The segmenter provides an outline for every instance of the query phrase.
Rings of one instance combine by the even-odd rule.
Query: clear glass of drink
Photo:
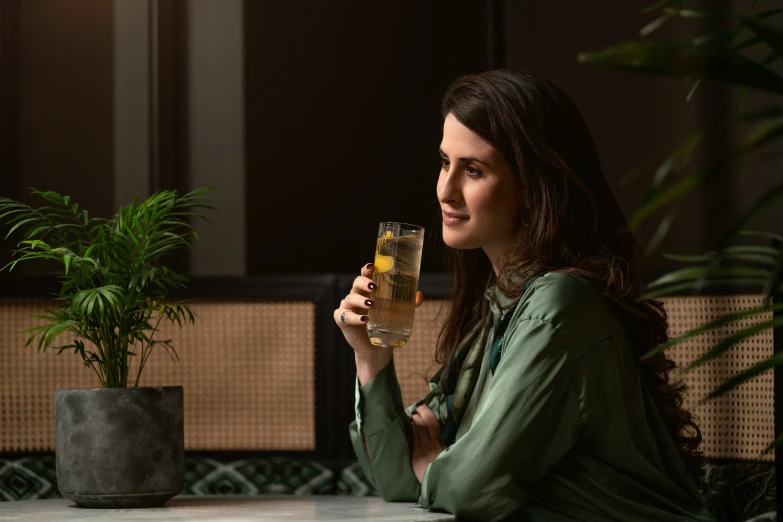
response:
[[[377,286],[371,297],[375,304],[369,308],[367,330],[372,345],[389,348],[396,348],[404,346],[412,333],[415,305],[423,246],[424,229],[419,226],[396,222],[381,222],[379,226],[374,265],[375,269],[372,278]]]

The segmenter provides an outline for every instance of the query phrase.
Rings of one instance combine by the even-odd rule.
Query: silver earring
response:
[[[529,227],[529,224],[525,223],[524,217],[525,211],[531,209],[529,208],[531,207],[527,206],[523,209],[521,221],[524,227]]]

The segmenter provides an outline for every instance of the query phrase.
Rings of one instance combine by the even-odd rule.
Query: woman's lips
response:
[[[462,215],[451,213],[443,212],[443,221],[445,225],[450,226],[455,226],[464,223],[469,220],[469,216]]]

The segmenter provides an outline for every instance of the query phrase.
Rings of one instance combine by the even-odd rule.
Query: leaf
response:
[[[38,195],[46,200],[56,204],[63,205],[64,201],[61,195],[56,192],[52,191],[41,192],[33,190],[33,193]]]
[[[716,48],[676,42],[659,42],[637,41],[617,44],[599,51],[580,53],[577,58],[581,63],[597,63],[641,73],[668,76],[691,77],[696,76],[718,80],[783,94],[783,78],[766,68],[740,55]]]
[[[63,259],[65,266],[65,274],[67,275],[71,263],[72,257],[70,256],[64,256]]]
[[[736,145],[733,150],[717,159],[703,169],[691,175],[686,177],[676,184],[656,194],[640,207],[634,214],[629,222],[629,226],[632,230],[637,228],[643,220],[661,208],[680,200],[706,181],[710,180],[723,170],[730,160],[737,156],[762,147],[774,139],[783,135],[783,117],[775,117],[761,122]]]
[[[721,241],[721,249],[729,244],[734,237],[740,233],[741,229],[745,228],[750,222],[755,217],[759,214],[771,203],[783,194],[783,181],[770,189],[737,219],[732,227],[724,236]]]
[[[748,236],[759,237],[780,242],[783,242],[783,236],[775,233],[764,231],[743,230],[739,232],[739,235]]]
[[[779,55],[783,54],[783,29],[774,26],[765,21],[753,16],[739,16],[738,18],[742,23],[748,27],[774,50]]]
[[[770,299],[774,294],[780,290],[781,284],[783,281],[783,243],[778,243],[779,249],[780,247],[777,263],[764,287],[763,292],[766,299]]]
[[[86,303],[87,307],[86,314],[88,317],[92,316],[92,310],[93,312],[95,302],[98,297],[98,293],[92,292],[86,300]]]
[[[6,239],[16,230],[21,226],[27,223],[33,222],[38,220],[39,219],[34,217],[32,218],[28,218],[20,221],[15,224],[9,231],[6,235],[5,238]]]
[[[648,287],[656,287],[664,285],[690,281],[705,277],[710,278],[757,278],[762,279],[768,276],[768,271],[762,269],[742,267],[688,267],[671,272],[660,277],[649,284]]]
[[[751,246],[737,246],[729,247],[724,250],[719,252],[713,251],[700,255],[689,255],[663,254],[664,258],[677,261],[689,263],[696,263],[711,262],[724,259],[747,261],[770,265],[776,265],[780,253],[774,248],[763,246],[749,245]]]
[[[762,455],[768,454],[782,443],[783,443],[783,432],[782,432],[780,433],[779,433],[775,440],[763,451]],[[749,521],[747,522],[751,522],[753,521]]]
[[[723,383],[698,402],[701,404],[708,400],[717,397],[730,390],[752,379],[758,375],[770,369],[783,363],[783,352],[778,352],[771,357],[735,375]],[[776,326],[783,325],[783,318],[779,318]]]
[[[26,207],[22,208],[18,208],[14,207],[14,209],[10,211],[7,211],[1,214],[0,215],[0,219],[10,215],[22,213],[27,213],[22,216],[26,215],[30,215],[32,213],[32,209],[30,209]],[[1,210],[5,209],[2,207],[0,207],[0,211]]]
[[[778,53],[775,51],[771,51],[760,63],[761,65],[766,66],[770,64],[778,57]],[[750,89],[746,87],[742,90],[740,104],[739,108],[739,112],[742,113],[747,97],[749,93]]]
[[[682,0],[660,0],[654,4],[647,7],[641,10],[641,14],[648,14],[656,10],[658,10],[671,4]]]
[[[684,341],[720,327],[724,326],[741,319],[759,315],[763,313],[775,312],[783,310],[783,303],[778,303],[774,305],[768,304],[748,310],[744,310],[722,316],[717,319],[710,321],[675,338],[672,338],[650,350],[641,356],[639,360],[643,361]]]
[[[650,256],[660,245],[670,229],[679,211],[678,207],[673,207],[668,210],[666,215],[659,223],[654,234],[652,235],[645,248],[645,255]]]
[[[714,16],[713,14],[703,11],[692,9],[682,9],[684,8],[676,9],[668,8],[664,10],[668,15],[673,16],[677,16],[681,18],[687,18],[696,19],[709,18]]]
[[[783,317],[777,317],[746,328],[728,337],[700,356],[682,369],[682,373],[686,373],[714,358],[718,356],[733,346],[745,339],[751,337],[771,328],[773,329],[783,325]]]
[[[667,21],[672,17],[667,14],[663,14],[651,22],[646,25],[638,31],[639,36],[647,36],[659,28]]]
[[[677,284],[649,292],[637,298],[640,301],[656,298],[663,296],[675,294],[687,290],[701,289],[708,287],[719,286],[743,288],[749,286],[757,286],[761,288],[766,281],[766,278],[733,278],[705,280],[698,279]]]

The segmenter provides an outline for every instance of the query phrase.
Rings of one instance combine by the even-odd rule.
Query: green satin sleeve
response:
[[[424,507],[450,512],[460,517],[490,521],[502,520],[525,505],[534,494],[537,482],[576,444],[580,427],[580,404],[574,386],[567,354],[562,348],[558,332],[548,321],[529,319],[518,323],[508,337],[503,356],[473,419],[470,429],[452,445],[441,453],[428,467],[421,486],[419,503]]]
[[[404,409],[393,360],[374,378],[366,384],[360,386],[357,378],[355,390],[355,421],[350,424],[349,431],[353,447],[364,474],[386,501],[402,501],[417,502],[420,494],[420,484],[411,467],[411,456],[412,434],[408,417],[417,404],[428,404],[438,418],[442,419],[442,408],[438,400],[438,387],[434,384],[430,384],[430,391],[423,399]]]

